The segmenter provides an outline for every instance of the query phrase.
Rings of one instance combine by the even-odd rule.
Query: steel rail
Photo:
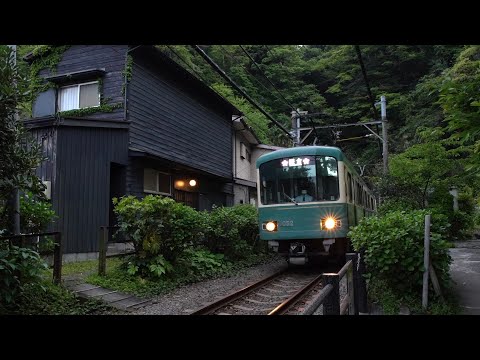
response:
[[[241,298],[247,294],[253,291],[278,277],[286,272],[286,268],[272,275],[257,282],[246,287],[223,298],[217,301],[211,303],[190,314],[191,315],[207,315],[212,313],[234,301]]]
[[[320,282],[322,279],[322,275],[319,275],[312,280],[312,281],[289,298],[283,302],[270,312],[268,315],[283,315],[296,303],[305,295],[310,291],[310,289]]]

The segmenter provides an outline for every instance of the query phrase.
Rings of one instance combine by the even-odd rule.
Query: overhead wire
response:
[[[375,120],[379,119],[378,112],[375,106],[375,102],[371,91],[366,70],[359,45],[354,45],[357,55],[358,61],[359,61],[362,72],[363,78],[366,85],[371,107],[373,111],[374,118]],[[379,150],[381,149],[381,145],[380,140],[378,140]],[[376,129],[378,133],[379,132],[378,125],[376,125]]]
[[[206,52],[197,45],[192,45],[193,49],[219,74],[230,83],[231,86],[236,90],[241,93],[243,97],[261,112],[265,116],[284,132],[289,139],[293,138],[291,132],[287,130],[284,126],[272,117],[272,115],[268,113],[254,100],[237,84],[226,74],[224,70],[219,67],[212,58],[207,55]]]
[[[266,79],[279,94],[290,107],[292,110],[296,112],[299,117],[301,117],[301,115],[298,111],[296,107],[291,104],[289,100],[285,97],[275,85],[268,77],[261,68],[251,55],[249,54],[247,50],[242,47],[242,45],[238,45],[260,72],[262,76]],[[309,120],[314,131],[316,137],[318,140],[318,134],[313,122],[313,121],[310,117]],[[268,52],[269,51],[268,47],[265,46]]]
[[[252,77],[255,81],[259,84],[267,91],[273,96],[280,100],[277,96],[260,81],[256,78],[254,74],[248,70],[245,66],[242,65],[242,69],[243,67]],[[233,61],[235,61],[235,60],[231,54],[225,49],[224,49],[222,45],[218,45],[220,46],[220,50],[226,55]],[[291,107],[289,106],[291,105],[287,104],[288,107]]]

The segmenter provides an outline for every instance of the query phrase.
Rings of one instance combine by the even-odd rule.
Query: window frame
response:
[[[97,87],[101,86],[98,84],[100,84],[99,80],[94,80],[96,81],[92,81],[80,83],[76,83],[71,85],[67,85],[59,87],[57,93],[57,106],[58,112],[70,111],[73,110],[78,110],[90,108],[100,107],[101,105],[101,93],[99,88],[98,91],[98,105],[80,108],[80,87],[86,85],[97,84]],[[63,89],[67,88],[71,88],[76,86],[77,90],[77,98],[78,106],[79,107],[66,110],[64,109],[60,109],[61,102],[60,101],[61,98],[60,93]]]
[[[302,155],[302,157],[307,157],[311,158],[309,162],[315,166],[315,172],[314,176],[308,176],[308,179],[313,178],[315,182],[312,182],[315,189],[307,194],[313,197],[312,201],[308,201],[305,203],[332,203],[337,202],[341,199],[340,178],[340,170],[339,161],[335,156],[327,155],[316,155]],[[294,199],[301,194],[300,190],[300,186],[305,177],[287,177],[283,178],[290,182],[290,191],[283,190],[282,179],[275,171],[275,162],[281,162],[283,159],[274,159],[263,163],[259,167],[260,185],[259,189],[260,193],[259,200],[259,204],[263,207],[283,205],[295,205],[292,201],[288,201],[288,197]],[[325,198],[327,191],[322,180],[322,199],[319,199],[318,182],[320,178],[327,180],[329,177],[334,177],[336,180],[335,184],[336,196],[335,200]],[[335,161],[335,176],[329,175],[327,169],[327,175],[322,175],[319,169],[326,169],[326,164],[319,165],[319,158],[326,160],[330,158]],[[286,201],[281,201],[280,193],[287,193]],[[298,157],[296,156],[288,159],[290,161]],[[295,167],[300,165],[291,165]],[[287,158],[283,158],[284,162]]]
[[[143,192],[149,194],[161,195],[168,196],[173,196],[172,187],[172,174],[154,169],[152,168],[144,168],[143,171],[144,171],[143,188]],[[150,170],[154,171],[156,176],[156,187],[157,191],[150,190],[146,190],[145,187],[145,172],[146,170]],[[159,187],[159,174],[167,175],[169,178],[169,185],[170,193],[167,193],[158,191]]]
[[[245,160],[247,160],[250,164],[251,162],[251,154],[250,150],[246,147],[245,148]]]

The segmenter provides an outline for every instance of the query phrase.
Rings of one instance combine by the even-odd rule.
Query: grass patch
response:
[[[76,262],[66,263],[62,265],[62,276],[72,276],[85,277],[93,273],[98,272],[98,259],[91,260]],[[107,268],[115,267],[121,263],[121,259],[117,257],[108,257],[106,260]]]
[[[422,295],[418,293],[418,296],[396,294],[383,280],[373,279],[369,282],[368,291],[369,301],[377,303],[381,306],[386,315],[398,315],[401,305],[408,307],[412,315],[457,315],[461,313],[461,308],[457,297],[455,293],[451,288],[443,289],[444,302],[431,291],[428,291],[430,295],[426,312],[422,307]]]
[[[12,304],[0,304],[0,315],[91,315],[114,314],[119,312],[117,310],[97,300],[87,300],[79,298],[64,288],[54,284],[50,280],[46,280],[39,284],[28,284],[24,286],[24,290]]]
[[[156,280],[145,279],[138,276],[128,275],[119,263],[114,266],[107,266],[107,273],[105,277],[101,277],[96,274],[89,275],[85,280],[89,283],[111,289],[134,294],[140,297],[148,297],[167,293],[183,285],[209,279],[228,276],[235,274],[242,270],[255,265],[278,259],[278,255],[270,253],[266,254],[253,254],[243,260],[233,263],[228,261],[223,268],[210,269],[201,271],[194,271],[186,265],[175,265],[174,271]]]

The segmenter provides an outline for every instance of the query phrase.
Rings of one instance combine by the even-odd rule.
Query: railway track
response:
[[[251,285],[210,304],[190,314],[192,315],[292,315],[301,313],[306,304],[323,288],[322,277],[323,271],[309,271],[303,270],[284,270],[276,273]]]

